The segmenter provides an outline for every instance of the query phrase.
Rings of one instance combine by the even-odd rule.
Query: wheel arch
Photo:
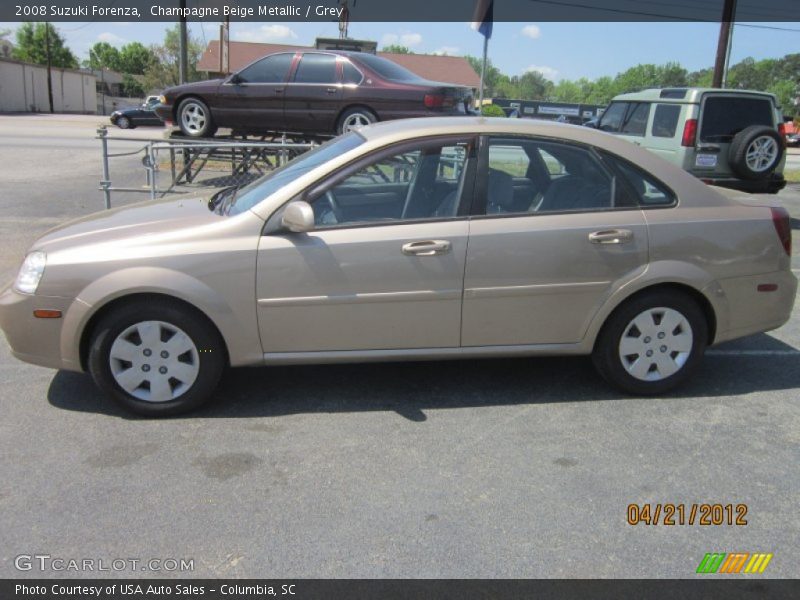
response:
[[[206,323],[218,337],[224,353],[225,364],[230,365],[230,358],[227,343],[218,326],[206,313],[191,302],[173,295],[161,292],[134,292],[112,298],[98,307],[91,315],[84,325],[80,334],[79,347],[79,358],[82,371],[86,371],[88,367],[88,359],[90,344],[98,324],[108,315],[124,306],[137,303],[145,303],[149,304],[160,303],[178,306],[192,313]]]
[[[602,322],[594,330],[594,334],[590,344],[593,350],[601,336],[603,330],[614,315],[627,303],[645,294],[657,291],[672,291],[681,293],[689,297],[700,307],[706,320],[708,339],[708,345],[712,345],[717,334],[718,322],[717,311],[708,296],[702,291],[686,283],[674,281],[660,281],[632,290],[628,294],[618,298],[613,307],[606,311],[602,318]]]

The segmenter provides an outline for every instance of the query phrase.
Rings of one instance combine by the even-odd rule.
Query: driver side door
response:
[[[315,212],[316,229],[307,233],[277,231],[261,236],[257,267],[257,291],[259,328],[267,362],[285,359],[287,353],[323,352],[346,356],[366,352],[388,353],[410,349],[435,348],[457,348],[460,342],[462,289],[469,225],[464,207],[471,201],[470,173],[474,171],[473,142],[468,138],[449,138],[408,144],[380,152],[319,183],[306,197]],[[280,218],[280,209],[270,220],[267,229]]]

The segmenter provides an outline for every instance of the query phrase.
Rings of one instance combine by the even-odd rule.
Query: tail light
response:
[[[424,97],[424,105],[428,108],[439,108],[454,107],[455,99],[451,96],[446,96],[442,94],[426,94]]]
[[[792,242],[790,216],[786,209],[782,207],[771,207],[772,221],[779,239],[787,255],[791,257]]]
[[[781,139],[782,147],[786,148],[787,144],[786,131],[786,126],[784,122],[783,122],[778,125],[778,132]]]
[[[697,119],[688,119],[685,124],[682,137],[681,145],[685,147],[691,147],[695,146],[696,142],[697,130]]]

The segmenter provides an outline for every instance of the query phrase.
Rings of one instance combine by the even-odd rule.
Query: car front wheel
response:
[[[630,300],[617,309],[607,321],[598,338],[593,355],[593,361],[597,370],[608,382],[626,392],[639,395],[653,395],[665,392],[677,386],[687,379],[700,361],[708,341],[707,322],[702,310],[692,298],[679,292],[671,291],[644,292]]]
[[[145,305],[135,304],[126,305],[104,317],[95,329],[89,352],[89,369],[98,386],[126,409],[144,416],[166,416],[186,412],[200,406],[211,397],[219,381],[226,363],[223,345],[216,331],[199,315],[177,304],[156,302]]]
[[[179,126],[184,135],[196,138],[209,137],[213,135],[214,131],[214,127],[210,111],[208,107],[203,101],[198,98],[187,98],[180,103],[177,114]]]
[[[119,128],[123,129],[127,129],[131,127],[131,123],[129,118],[124,116],[120,116],[117,120],[116,124]]]

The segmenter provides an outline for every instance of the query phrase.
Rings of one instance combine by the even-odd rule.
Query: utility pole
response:
[[[187,73],[188,69],[187,65],[188,59],[188,53],[187,48],[188,44],[187,27],[187,21],[185,16],[186,10],[186,0],[180,0],[181,15],[180,20],[179,53],[179,76],[180,84],[183,84],[187,82]]]
[[[48,97],[49,103],[49,112],[54,114],[54,108],[52,86],[51,57],[50,36],[49,31],[50,27],[48,22],[45,23],[46,58],[47,76]]]
[[[726,67],[730,50],[730,46],[731,26],[735,19],[735,12],[736,0],[724,0],[723,13],[722,13],[716,58],[714,70],[712,87],[718,88],[722,87],[724,83]]]

